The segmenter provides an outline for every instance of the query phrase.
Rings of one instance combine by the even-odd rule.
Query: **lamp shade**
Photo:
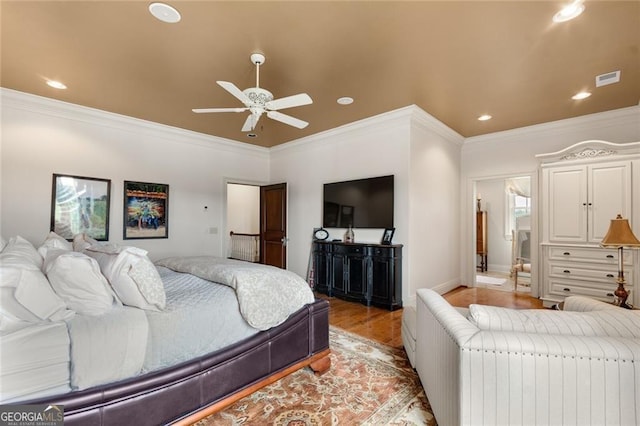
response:
[[[621,215],[618,214],[616,219],[611,220],[611,223],[607,233],[601,242],[601,247],[640,247],[640,241],[635,237],[627,219],[623,219]]]

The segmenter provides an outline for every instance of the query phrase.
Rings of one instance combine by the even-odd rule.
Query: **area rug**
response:
[[[476,281],[478,284],[497,285],[502,285],[506,283],[507,279],[501,278],[492,277],[483,275],[476,275]]]
[[[403,349],[398,349],[369,340],[337,328],[330,327],[331,369],[323,375],[317,376],[308,368],[302,369],[242,399],[220,412],[207,417],[197,422],[197,426],[230,425],[318,426],[323,425],[436,425],[431,409],[416,373],[411,367]]]

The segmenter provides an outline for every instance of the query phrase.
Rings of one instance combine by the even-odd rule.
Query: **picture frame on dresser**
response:
[[[124,198],[123,239],[139,239],[168,238],[168,215],[169,185],[165,184],[124,181]]]
[[[391,245],[392,243],[393,236],[395,231],[395,228],[385,228],[382,238],[381,243],[383,245]]]
[[[107,179],[54,173],[52,179],[52,192],[50,230],[70,241],[77,234],[83,233],[92,238],[99,241],[107,241],[109,236],[110,185],[111,181]]]

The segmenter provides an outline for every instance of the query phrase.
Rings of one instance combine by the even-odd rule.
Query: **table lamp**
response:
[[[600,245],[603,247],[614,248],[618,248],[618,277],[616,281],[618,286],[614,293],[616,297],[616,303],[620,306],[629,309],[633,307],[625,302],[628,297],[628,293],[624,287],[623,252],[623,247],[640,247],[640,241],[635,237],[627,219],[623,219],[619,213],[616,218],[612,220],[608,230]]]

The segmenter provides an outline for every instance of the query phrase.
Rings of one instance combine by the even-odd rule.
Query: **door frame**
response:
[[[225,177],[223,178],[222,199],[223,199],[221,216],[222,222],[221,227],[224,234],[220,239],[221,249],[221,257],[227,257],[230,249],[230,240],[227,231],[228,217],[227,219],[228,203],[228,184],[249,185],[259,187],[264,186],[269,184],[262,181],[255,181],[244,179],[240,179]]]
[[[471,177],[467,179],[463,206],[464,210],[462,218],[466,232],[463,237],[464,262],[462,282],[467,283],[469,287],[476,287],[476,216],[477,204],[476,195],[478,182],[483,181],[506,179],[512,177],[529,176],[531,180],[531,261],[532,265],[531,278],[531,296],[539,297],[540,284],[539,279],[540,257],[539,234],[539,174],[537,169],[533,171],[486,176]]]

